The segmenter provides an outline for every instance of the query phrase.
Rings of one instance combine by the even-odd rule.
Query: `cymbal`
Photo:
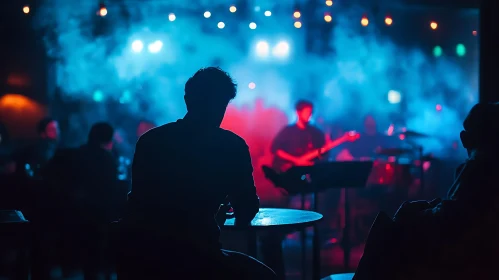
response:
[[[400,134],[403,135],[407,138],[426,138],[431,136],[425,134],[414,131],[413,131],[408,130]]]
[[[412,149],[394,148],[380,148],[375,151],[377,155],[392,156],[398,156],[408,154],[413,152],[413,150]]]

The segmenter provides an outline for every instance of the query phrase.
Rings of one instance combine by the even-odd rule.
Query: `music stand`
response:
[[[335,162],[319,163],[313,166],[298,167],[294,167],[287,171],[285,176],[291,176],[288,178],[298,178],[302,181],[308,181],[308,184],[299,184],[303,186],[307,185],[306,189],[301,193],[312,193],[314,198],[314,211],[317,211],[317,193],[320,191],[333,188],[338,189],[344,189],[344,206],[345,224],[343,231],[342,245],[344,252],[344,266],[347,271],[349,268],[351,246],[349,238],[350,228],[350,205],[347,190],[351,188],[365,188],[368,178],[371,172],[373,165],[373,161],[352,161],[350,162]],[[316,238],[317,232],[314,232],[314,238]]]

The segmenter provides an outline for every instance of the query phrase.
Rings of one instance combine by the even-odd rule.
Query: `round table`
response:
[[[235,227],[235,219],[227,219],[223,227],[224,230],[245,230],[249,232],[248,243],[249,252],[247,253],[251,256],[256,257],[257,247],[256,231],[271,230],[294,231],[301,230],[314,225],[313,248],[313,273],[312,278],[316,280],[320,279],[320,250],[317,232],[315,224],[323,218],[323,215],[316,212],[303,210],[276,208],[261,208],[249,225]]]
[[[251,222],[251,226],[244,226],[241,228],[252,230],[263,230],[271,228],[273,229],[292,230],[296,230],[308,227],[319,221],[323,218],[323,215],[316,212],[293,209],[269,208],[261,208],[254,218]],[[227,219],[224,225],[224,228],[231,229],[238,229],[234,225],[235,219]]]

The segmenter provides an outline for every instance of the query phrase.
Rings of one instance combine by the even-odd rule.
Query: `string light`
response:
[[[237,8],[233,5],[234,6],[230,6],[229,10],[231,13],[235,13],[237,10]]]
[[[438,23],[434,21],[433,20],[430,24],[431,29],[436,30],[438,27]]]
[[[298,29],[302,27],[302,23],[300,21],[296,21],[294,24],[294,27]]]
[[[386,16],[388,17],[385,17],[385,24],[389,26],[391,26],[393,22],[393,20],[390,16]]]
[[[23,9],[23,13],[28,14],[30,13],[30,7],[28,6],[24,6]]]
[[[332,0],[328,0],[325,2],[327,6],[332,6],[333,5],[333,1]]]
[[[108,14],[108,11],[106,7],[102,2],[100,5],[100,7],[98,13],[99,16],[104,17]]]
[[[361,20],[361,25],[365,27],[368,26],[369,22],[368,18],[365,16],[363,16]]]
[[[331,22],[332,20],[332,16],[330,14],[326,13],[324,17],[324,20],[327,22]]]
[[[293,17],[297,19],[301,17],[301,13],[299,11],[295,11],[293,14]]]

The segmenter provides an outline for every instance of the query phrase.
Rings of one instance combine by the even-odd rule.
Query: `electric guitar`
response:
[[[297,157],[294,162],[289,161],[281,165],[280,171],[285,172],[290,168],[294,166],[302,165],[304,164],[296,164],[299,163],[307,163],[307,165],[313,165],[312,159],[313,160],[319,157],[334,148],[346,142],[353,142],[360,138],[360,134],[355,131],[349,131],[339,138],[335,139],[336,140],[327,141],[325,145],[321,148],[310,151],[301,156]]]

